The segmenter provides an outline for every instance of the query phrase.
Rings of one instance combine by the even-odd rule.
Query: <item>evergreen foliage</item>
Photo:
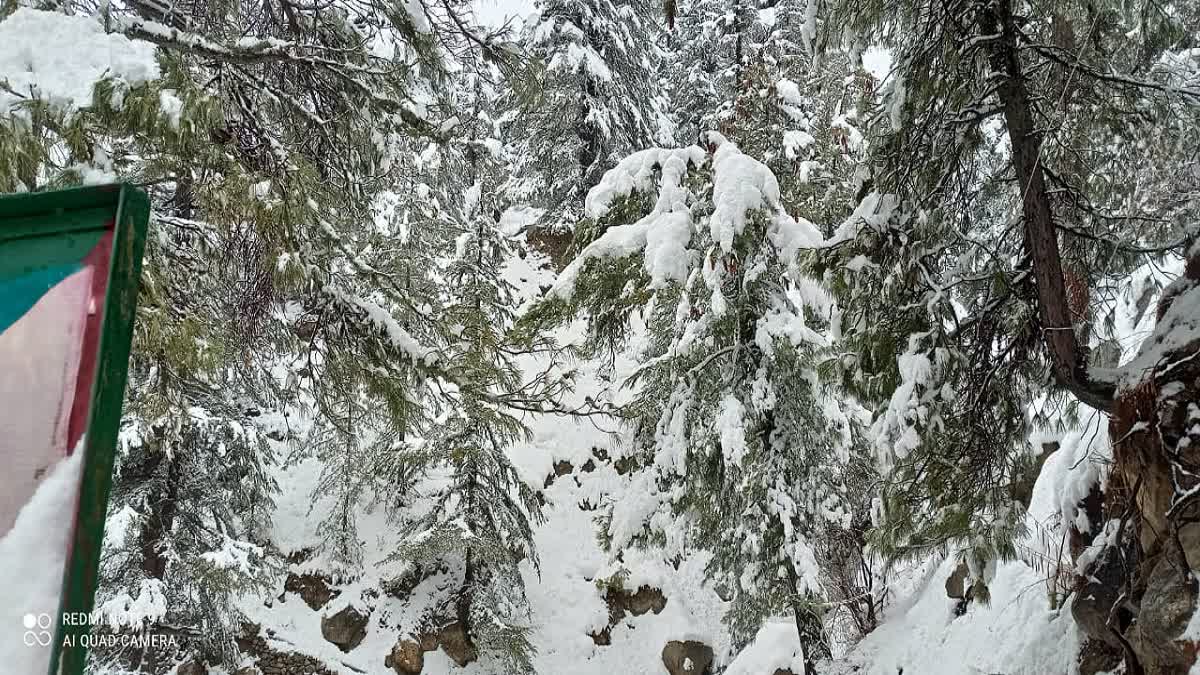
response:
[[[1070,0],[1043,6],[1019,0],[667,0],[662,11],[645,0],[542,0],[518,37],[477,25],[467,0],[273,2],[32,2],[157,46],[157,76],[136,84],[106,73],[90,100],[67,104],[0,80],[0,193],[121,180],[144,186],[154,202],[97,603],[107,631],[167,633],[185,638],[179,649],[95,649],[95,663],[162,675],[190,657],[230,671],[240,663],[241,599],[273,596],[289,562],[270,523],[281,471],[312,464],[320,472],[311,496],[320,543],[303,565],[344,585],[367,573],[361,516],[382,504],[397,545],[383,565],[443,572],[451,582],[421,615],[459,624],[484,672],[535,673],[537,624],[524,585],[542,564],[534,542],[544,503],[512,462],[536,415],[604,415],[616,420],[630,477],[625,499],[601,503],[598,533],[619,572],[595,583],[605,593],[625,583],[622,553],[638,546],[671,561],[702,556],[709,581],[728,596],[727,624],[739,650],[771,619],[792,618],[812,673],[849,629],[863,635],[878,624],[889,564],[947,554],[965,559],[978,600],[996,561],[1016,558],[1042,447],[1031,447],[1031,434],[1114,408],[1130,326],[1118,326],[1118,306],[1132,298],[1148,313],[1157,268],[1177,262],[1196,239],[1200,220],[1200,8],[1177,2]],[[505,217],[511,207],[541,209],[535,227],[574,237],[557,281],[526,307],[504,271],[522,244]],[[633,356],[619,407],[589,399],[579,408],[564,406],[576,383],[567,356],[600,362],[600,381],[616,376],[618,357]],[[582,323],[582,343],[560,346],[557,330]],[[867,49],[889,62],[886,74],[863,66]],[[0,0],[0,22],[19,6]]]
[[[587,208],[599,226],[582,226],[578,232],[602,231],[562,274],[552,298],[534,314],[552,319],[580,311],[588,317],[589,347],[611,351],[627,332],[616,324],[644,316],[648,340],[638,357],[642,365],[621,385],[637,392],[624,411],[632,447],[644,469],[634,491],[640,499],[615,505],[608,524],[609,543],[617,550],[636,542],[661,546],[669,557],[697,548],[713,554],[707,571],[714,582],[733,591],[728,618],[736,640],[745,645],[769,616],[792,614],[812,662],[830,654],[820,608],[823,592],[817,555],[829,531],[849,528],[853,516],[844,472],[862,451],[851,408],[832,394],[817,366],[831,339],[838,312],[819,284],[802,272],[797,255],[800,248],[822,241],[816,226],[785,212],[776,175],[716,132],[709,132],[711,155],[697,146],[679,150],[652,149],[635,154],[618,165],[589,196]]]
[[[355,514],[370,491],[402,492],[420,466],[404,456],[403,441],[434,416],[423,381],[478,374],[446,372],[446,333],[418,298],[436,299],[429,263],[453,241],[419,229],[411,247],[385,245],[430,206],[397,205],[387,189],[420,175],[410,148],[450,141],[452,134],[433,120],[446,111],[433,93],[448,79],[447,63],[508,59],[506,48],[470,22],[469,11],[457,3],[395,5],[367,2],[320,6],[202,3],[164,7],[152,2],[101,8],[108,28],[160,45],[160,79],[133,88],[117,78],[99,82],[92,105],[63,109],[35,97],[4,113],[0,189],[41,189],[95,178],[96,171],[149,186],[154,203],[113,506],[125,526],[107,541],[100,604],[116,610],[140,597],[164,608],[139,629],[182,626],[188,647],[213,664],[237,662],[233,639],[241,631],[236,595],[262,592],[273,582],[267,534],[274,485],[269,468],[278,460],[273,444],[293,440],[289,419],[310,418],[312,429],[291,455],[294,462],[312,454],[325,463],[318,496],[332,495],[325,555],[343,574],[354,575],[361,545],[355,532]],[[119,658],[147,672],[158,672],[180,654],[119,654]],[[84,3],[61,11],[97,11]],[[98,662],[115,657],[98,651]]]
[[[656,44],[661,28],[645,0],[543,0],[535,20],[530,21],[522,39],[534,70],[528,77],[537,80],[532,84],[518,84],[511,132],[519,148],[518,175],[512,187],[514,194],[547,209],[542,222],[551,229],[571,228],[580,218],[583,199],[587,192],[616,161],[635,149],[672,141],[662,98],[656,92],[655,74],[663,58]]]
[[[847,389],[878,410],[873,436],[889,471],[876,543],[892,556],[909,557],[964,547],[976,573],[983,573],[989,560],[1013,558],[1026,507],[1012,498],[1036,462],[1026,439],[1050,418],[1070,419],[1078,402],[1105,411],[1112,403],[1112,349],[1117,298],[1136,268],[1179,254],[1195,221],[1192,179],[1165,168],[1186,166],[1194,152],[1195,93],[1178,86],[1190,68],[1178,62],[1183,34],[1195,35],[1195,11],[1158,12],[1149,5],[1068,3],[1046,10],[1007,0],[954,4],[833,2],[821,5],[819,42],[834,50],[877,44],[891,51],[892,71],[879,92],[880,104],[865,113],[873,188],[839,230],[824,262],[848,322],[839,363]]]
[[[521,370],[518,359],[524,354],[553,352],[553,345],[546,337],[532,336],[521,342],[511,330],[515,317],[515,288],[501,273],[504,262],[515,255],[499,224],[500,204],[497,192],[504,166],[493,112],[496,95],[484,72],[465,76],[459,88],[461,141],[447,148],[442,166],[432,174],[446,176],[441,184],[447,206],[438,215],[446,232],[453,235],[454,250],[438,271],[444,282],[434,320],[446,330],[447,377],[452,379],[456,390],[445,394],[436,423],[426,430],[415,452],[425,471],[446,476],[429,496],[431,506],[407,525],[405,539],[393,558],[423,564],[444,563],[461,575],[452,611],[474,646],[492,659],[499,673],[533,672],[530,615],[518,563],[528,559],[537,570],[538,559],[533,540],[533,526],[540,518],[540,504],[533,490],[521,479],[506,451],[515,442],[529,439],[529,431],[519,414],[557,401],[570,387],[570,379],[531,378]]]

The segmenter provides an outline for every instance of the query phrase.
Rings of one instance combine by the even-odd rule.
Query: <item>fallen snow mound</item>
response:
[[[769,622],[759,630],[753,642],[741,651],[728,667],[723,675],[756,675],[774,673],[780,670],[788,670],[795,675],[804,675],[805,671],[803,650],[798,641],[795,622]]]

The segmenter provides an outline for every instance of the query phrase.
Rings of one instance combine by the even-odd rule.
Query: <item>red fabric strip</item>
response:
[[[90,402],[99,350],[105,300],[113,242],[113,221],[107,224],[108,230],[83,260],[83,265],[93,269],[91,298],[89,304],[90,311],[86,321],[76,386],[69,420],[67,440],[67,453],[71,454],[85,431],[88,421]]]

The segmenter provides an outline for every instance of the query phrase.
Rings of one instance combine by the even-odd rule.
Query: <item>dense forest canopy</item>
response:
[[[1016,579],[1033,580],[1032,629],[1070,636],[1049,652],[1028,648],[1001,672],[1071,672],[1186,673],[1195,661],[1200,455],[1200,6],[1192,2],[969,0],[538,0],[531,15],[488,26],[465,0],[0,1],[0,193],[126,180],[148,191],[153,205],[97,604],[103,632],[171,634],[170,646],[92,650],[95,673],[248,673],[290,653],[292,672],[585,673],[554,631],[570,629],[588,650],[647,650],[611,668],[760,675],[918,671],[880,659],[906,585],[943,569],[942,623],[984,621]],[[630,627],[666,625],[668,643],[637,647]],[[570,575],[588,600],[562,596]]]

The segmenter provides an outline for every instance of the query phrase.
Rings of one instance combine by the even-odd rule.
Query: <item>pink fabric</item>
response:
[[[69,454],[68,435],[85,329],[91,302],[93,268],[85,267],[53,287],[20,319],[0,335],[0,538],[10,530],[21,508],[35,492],[38,485],[56,463]]]

